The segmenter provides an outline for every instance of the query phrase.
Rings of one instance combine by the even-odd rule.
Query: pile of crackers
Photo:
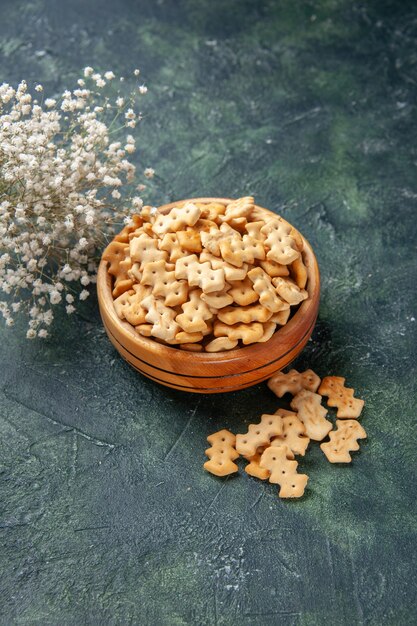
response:
[[[108,262],[108,271],[113,278],[112,294],[117,315],[131,324],[137,333],[168,345],[191,351],[217,352],[270,339],[277,328],[286,324],[294,308],[307,298],[307,271],[303,261],[303,240],[299,233],[279,216],[275,216],[256,207],[252,197],[243,197],[227,204],[214,202],[184,202],[163,215],[156,208],[144,207],[139,215],[134,216],[132,225],[126,226],[106,248],[102,258]]]
[[[327,376],[322,380],[311,370],[300,373],[293,369],[287,373],[279,372],[268,381],[269,388],[280,398],[289,392],[292,396],[291,407],[295,411],[288,411],[280,408],[273,414],[262,414],[259,424],[250,424],[246,433],[236,435],[225,429],[210,435],[207,439],[211,446],[205,453],[210,458],[204,465],[204,469],[217,476],[227,476],[238,471],[238,466],[234,462],[240,455],[249,462],[245,467],[246,473],[261,480],[267,480],[280,486],[279,497],[284,498],[297,498],[303,496],[308,480],[308,476],[297,472],[298,463],[295,459],[296,455],[304,456],[311,440],[321,442],[320,448],[331,463],[351,463],[350,452],[359,450],[358,439],[366,438],[366,432],[357,420],[362,411],[364,401],[354,397],[354,390],[345,386],[345,378],[337,376]],[[333,423],[326,419],[328,410],[322,405],[322,396],[326,396],[328,406],[337,408],[336,430],[333,430]]]

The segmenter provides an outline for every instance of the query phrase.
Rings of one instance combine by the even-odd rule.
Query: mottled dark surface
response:
[[[414,1],[210,0],[104,1],[2,0],[0,4],[0,81],[41,81],[51,95],[70,85],[84,65],[126,73],[139,66],[150,91],[144,106],[146,117],[141,130],[141,165],[154,165],[159,177],[152,203],[190,196],[255,194],[258,203],[284,213],[313,243],[321,266],[323,285],[320,315],[313,339],[295,365],[345,376],[367,402],[362,421],[369,436],[350,466],[330,466],[316,445],[299,466],[310,476],[307,494],[301,501],[279,501],[276,487],[243,475],[223,481],[201,471],[206,435],[223,426],[238,430],[264,412],[275,410],[279,403],[264,384],[238,393],[206,397],[188,395],[163,388],[139,376],[119,358],[104,335],[94,298],[76,317],[58,319],[53,339],[43,343],[27,342],[22,328],[1,332],[0,451],[0,624],[67,625],[86,624],[229,625],[416,624],[415,552],[416,542],[415,431],[416,397],[417,7]]]

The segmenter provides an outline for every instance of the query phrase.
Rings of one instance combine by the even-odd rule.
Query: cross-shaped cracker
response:
[[[270,311],[258,303],[257,305],[242,307],[237,307],[229,306],[218,311],[218,319],[226,324],[231,325],[241,322],[247,324],[255,321],[258,322],[264,322],[268,321],[272,314]]]
[[[345,387],[345,378],[336,376],[328,376],[323,379],[319,389],[320,394],[328,397],[327,404],[331,407],[338,407],[337,416],[339,418],[358,418],[360,415],[364,405],[364,401],[354,397],[354,390],[350,388]]]
[[[219,221],[224,222],[224,221],[229,222],[236,219],[243,218],[247,218],[253,209],[254,207],[254,197],[242,197],[231,202],[226,206],[225,214],[219,216]]]
[[[185,226],[193,226],[199,218],[201,214],[201,208],[190,202],[179,208],[177,207],[172,208],[168,214],[164,215],[159,215],[157,220],[153,223],[153,231],[159,236],[161,236],[168,232],[176,232],[184,229]]]
[[[296,413],[283,409],[279,409],[275,412],[282,417],[282,434],[271,441],[271,446],[279,446],[285,443],[295,455],[299,455],[304,456],[310,441],[309,437],[305,434],[306,430],[304,425],[298,417]]]
[[[260,462],[262,454],[258,452],[252,456],[246,457],[249,462],[245,467],[245,472],[250,475],[261,480],[265,480],[269,478],[270,474],[269,470],[261,467]]]
[[[200,263],[196,255],[190,255],[179,259],[178,258],[175,269],[175,275],[177,279],[186,279],[190,287],[197,286],[201,288],[205,293],[209,293],[223,290],[225,286],[225,278],[223,269],[213,270],[209,262]]]
[[[232,297],[234,302],[241,306],[246,306],[251,304],[259,300],[259,295],[253,288],[253,283],[247,276],[244,280],[232,282],[232,287],[228,292]]]
[[[248,272],[247,276],[252,282],[254,291],[258,293],[260,302],[262,305],[273,313],[289,308],[288,305],[278,296],[269,276],[260,267],[256,267]]]
[[[225,275],[226,281],[237,281],[244,280],[246,276],[248,269],[248,265],[245,263],[239,268],[208,252],[205,248],[200,255],[200,262],[204,262],[208,261],[213,269],[218,269],[223,268]]]
[[[174,263],[181,257],[189,255],[189,252],[182,248],[178,240],[177,233],[166,233],[163,237],[159,244],[159,249],[167,252],[169,256],[169,262]]]
[[[237,235],[234,235],[218,242],[222,258],[226,261],[235,266],[240,267],[245,263],[253,264],[256,259],[264,260],[265,256],[265,250],[263,244],[248,235],[244,235],[241,237]]]
[[[285,278],[281,277],[276,277],[272,279],[272,282],[275,287],[278,294],[283,300],[287,302],[291,305],[296,305],[308,298],[308,293],[304,289],[300,289],[295,282],[290,279]]]
[[[303,389],[306,389],[312,392],[316,392],[320,384],[320,379],[313,370],[309,369],[301,373],[294,369],[292,369],[287,373],[279,372],[269,379],[267,383],[269,388],[274,392],[277,397],[281,398],[286,393],[296,394]]]
[[[254,322],[248,324],[238,323],[232,327],[218,320],[214,321],[214,337],[221,337],[226,336],[232,341],[241,339],[243,344],[246,345],[257,342],[264,335],[264,329],[262,323]]]
[[[176,316],[176,321],[186,332],[191,333],[202,332],[207,329],[207,325],[205,321],[213,318],[213,314],[209,307],[201,298],[201,291],[197,289],[190,292],[188,301],[181,305],[183,313]]]
[[[367,434],[361,425],[355,420],[336,420],[337,430],[329,432],[329,437],[330,441],[321,444],[320,447],[328,459],[332,463],[347,463],[351,462],[351,457],[350,452],[359,450],[358,439],[366,438]]]
[[[265,243],[270,249],[267,254],[267,259],[286,265],[292,262],[301,255],[297,247],[294,237],[291,235],[292,227],[277,217],[270,219],[260,231],[266,236]]]
[[[321,404],[321,395],[303,389],[295,395],[291,402],[291,408],[298,410],[298,417],[304,425],[306,430],[306,435],[311,439],[318,441],[323,440],[332,428],[332,423],[325,419],[327,412],[325,408]]]
[[[271,438],[282,434],[282,417],[276,414],[271,415],[267,414],[263,414],[259,423],[249,425],[247,433],[243,434],[238,434],[236,437],[236,450],[242,455],[246,457],[251,457],[255,455],[259,447],[263,447],[269,444],[271,440]]]
[[[167,264],[163,259],[158,261],[151,262],[143,264],[143,271],[141,281],[141,285],[148,285],[152,287],[152,292],[155,297],[161,297],[165,306],[170,307],[176,306],[186,302],[188,294],[188,286],[186,282],[182,280],[177,280],[175,277],[174,265]]]
[[[158,249],[158,240],[151,237],[144,232],[137,237],[132,238],[130,242],[130,256],[133,262],[139,262],[141,271],[144,263],[161,260],[167,260],[168,256],[168,252]]]
[[[129,297],[126,305],[123,310],[124,318],[135,327],[146,322],[146,310],[143,308],[142,303],[143,299],[150,295],[151,289],[142,285],[134,284],[132,289],[133,293]]]
[[[165,306],[161,300],[157,300],[152,294],[142,300],[142,307],[148,311],[145,318],[147,322],[153,324],[151,335],[157,337],[166,341],[170,341],[174,339],[177,333],[181,330],[179,326],[175,321],[175,316],[176,314],[174,310]]]
[[[222,477],[234,473],[238,471],[238,467],[233,461],[240,456],[235,447],[235,435],[225,429],[223,429],[207,437],[207,441],[211,444],[210,448],[206,449],[205,454],[211,459],[205,462],[203,466],[206,470],[215,475]]]
[[[298,474],[297,469],[298,463],[294,459],[294,455],[288,446],[284,445],[268,447],[262,454],[260,462],[260,467],[265,469],[270,472],[269,482],[280,485],[279,496],[283,498],[296,497],[301,497],[304,493],[305,487],[308,481],[308,476],[304,474]]]
[[[308,277],[307,270],[303,262],[302,256],[301,256],[290,264],[290,270],[295,282],[300,289],[305,289]]]

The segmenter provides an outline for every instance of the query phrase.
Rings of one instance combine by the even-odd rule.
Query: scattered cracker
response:
[[[328,397],[327,404],[331,407],[338,407],[337,416],[339,418],[358,418],[362,411],[364,405],[364,401],[354,397],[354,390],[350,388],[345,387],[345,378],[336,376],[328,376],[323,379],[318,391],[320,394]]]
[[[362,439],[367,437],[365,430],[356,420],[336,420],[337,430],[329,432],[329,437],[330,441],[321,444],[320,447],[328,459],[332,463],[348,463],[352,461],[350,452],[359,450],[358,439]]]
[[[235,448],[236,437],[229,430],[223,429],[207,437],[207,440],[212,446],[205,451],[210,460],[205,462],[203,466],[208,472],[221,477],[234,473],[238,471],[238,466],[233,462],[239,455]]]
[[[275,413],[281,416],[282,420],[282,434],[274,439],[271,443],[272,446],[282,445],[284,442],[294,454],[304,456],[310,441],[309,437],[306,434],[306,429],[303,423],[298,417],[296,413],[282,409],[278,409]]]
[[[245,458],[250,462],[245,466],[245,472],[250,475],[261,480],[265,480],[269,478],[270,474],[270,470],[260,466],[260,462],[262,454],[258,452],[254,455]]]
[[[305,389],[303,389],[296,394],[291,402],[291,408],[298,410],[298,417],[304,425],[306,430],[306,435],[311,439],[318,441],[323,440],[332,428],[332,423],[325,419],[327,415],[327,410],[321,405],[321,396]]]
[[[251,457],[255,455],[259,447],[263,447],[270,443],[272,437],[282,434],[282,417],[276,414],[272,415],[267,414],[263,414],[259,423],[249,425],[247,433],[243,434],[238,434],[236,437],[236,449],[241,455]]]
[[[277,397],[281,398],[284,394],[289,392],[293,395],[295,395],[303,389],[313,392],[316,392],[320,384],[320,379],[313,370],[309,369],[304,372],[300,373],[297,370],[293,369],[287,373],[279,372],[269,379],[267,383],[269,388],[274,392]]]
[[[284,498],[290,498],[301,497],[304,493],[305,488],[308,481],[308,476],[304,474],[298,474],[297,471],[298,462],[294,460],[294,455],[286,444],[267,448],[263,453],[260,462],[260,467],[265,469],[270,472],[269,482],[280,485],[279,497]]]

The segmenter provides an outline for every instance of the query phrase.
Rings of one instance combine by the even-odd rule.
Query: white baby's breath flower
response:
[[[134,71],[134,75],[137,76],[139,76],[140,72],[140,70],[136,68]]]
[[[144,85],[140,85],[138,89],[140,94],[146,94],[148,90],[148,88]]]
[[[153,178],[155,174],[155,172],[153,168],[152,168],[149,167],[144,170],[144,176],[149,179]]]
[[[37,84],[35,87],[35,90],[38,92],[42,92],[43,90],[43,86],[41,84]]]
[[[135,166],[127,160],[136,148],[135,138],[130,134],[123,140],[108,121],[114,100],[107,95],[107,82],[116,78],[110,70],[102,76],[87,66],[84,71],[84,79],[92,79],[103,93],[86,88],[86,80],[79,78],[73,92],[66,88],[59,99],[46,98],[43,104],[33,100],[24,80],[14,89],[4,82],[0,89],[0,288],[10,300],[10,304],[0,302],[0,313],[7,325],[14,324],[13,314],[24,312],[28,317],[28,338],[46,337],[54,318],[53,308],[62,303],[70,314],[75,311],[77,301],[86,299],[89,295],[88,289],[78,290],[96,282],[97,260],[112,223],[131,222],[130,212],[139,212],[143,202],[139,196],[131,193],[128,186],[134,180]],[[133,129],[141,117],[134,106],[139,90],[126,98],[118,94],[113,115],[120,115],[128,102],[124,124]],[[137,192],[145,190],[145,185],[136,187]],[[34,90],[41,93],[41,85]]]
[[[51,304],[55,305],[60,303],[62,298],[60,293],[57,291],[55,290],[50,293],[50,300]]]

